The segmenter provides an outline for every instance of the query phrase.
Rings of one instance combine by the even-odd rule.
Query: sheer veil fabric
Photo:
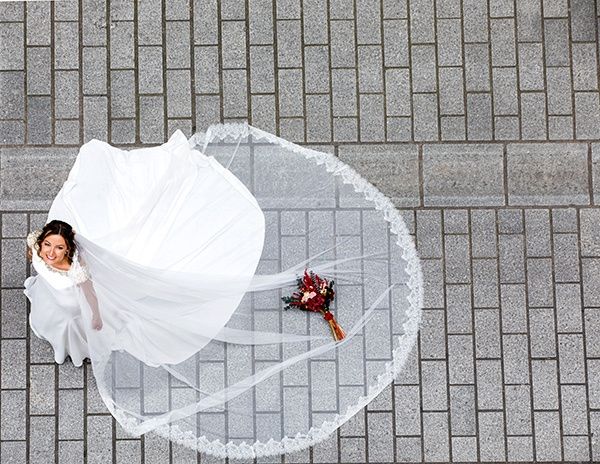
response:
[[[108,408],[125,430],[134,435],[155,433],[193,449],[222,457],[249,458],[297,451],[322,441],[356,414],[401,373],[417,337],[423,294],[421,272],[413,241],[398,211],[384,195],[333,155],[304,148],[245,124],[216,125],[188,140],[179,130],[160,147],[123,151],[95,139],[83,145],[68,178],[52,205],[48,219],[61,219],[73,225],[81,261],[91,277],[104,326],[99,332],[91,329],[91,309],[79,286],[74,286],[98,390]],[[324,318],[296,310],[283,311],[281,297],[290,294],[305,267],[334,280],[337,294],[332,310],[348,337],[334,343]]]

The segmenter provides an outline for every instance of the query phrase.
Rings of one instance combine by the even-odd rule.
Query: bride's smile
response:
[[[70,265],[68,258],[68,250],[67,245],[63,237],[57,234],[53,234],[46,237],[41,244],[40,257],[48,264],[59,269],[69,270]]]

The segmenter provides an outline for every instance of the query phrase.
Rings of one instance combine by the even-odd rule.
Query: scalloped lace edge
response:
[[[393,351],[392,361],[385,363],[385,372],[378,375],[376,383],[368,386],[368,395],[360,396],[355,404],[348,407],[345,414],[338,414],[333,420],[323,422],[319,427],[313,427],[305,434],[299,433],[292,437],[285,436],[279,441],[272,439],[266,442],[257,441],[251,444],[244,442],[238,444],[230,442],[223,443],[219,440],[208,440],[205,436],[197,437],[192,431],[182,431],[177,424],[162,425],[151,431],[183,446],[222,458],[244,459],[276,455],[299,451],[324,441],[336,430],[361,410],[392,382],[404,366],[416,341],[421,323],[421,309],[423,305],[423,278],[419,260],[413,240],[399,212],[390,200],[352,168],[333,155],[303,147],[244,123],[212,124],[205,134],[195,134],[189,139],[190,146],[202,145],[202,139],[209,140],[252,136],[257,139],[263,139],[314,160],[319,164],[325,164],[327,171],[337,176],[341,176],[345,184],[351,184],[357,193],[362,193],[366,199],[373,202],[377,210],[381,211],[391,230],[398,238],[396,243],[402,248],[402,257],[407,262],[406,270],[410,277],[407,284],[411,291],[407,298],[410,308],[406,311],[408,318],[403,324],[404,334],[398,337],[398,345]],[[138,425],[138,421],[119,410],[113,404],[111,409],[115,417],[125,429],[133,432]]]

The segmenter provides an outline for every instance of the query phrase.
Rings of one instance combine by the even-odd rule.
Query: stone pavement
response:
[[[412,361],[392,387],[328,442],[282,461],[299,463],[406,462],[600,461],[600,211],[596,206],[600,193],[600,95],[598,91],[598,5],[592,0],[277,0],[142,0],[60,0],[53,2],[0,2],[0,165],[1,257],[0,462],[5,463],[169,463],[196,462],[197,455],[152,436],[133,440],[122,433],[97,397],[90,370],[55,364],[48,346],[29,331],[22,282],[29,271],[23,258],[25,233],[44,221],[44,211],[61,184],[81,143],[95,137],[124,147],[163,142],[177,127],[189,135],[213,122],[242,120],[296,142],[332,152],[352,165],[394,200],[414,233],[426,280],[424,324]]]

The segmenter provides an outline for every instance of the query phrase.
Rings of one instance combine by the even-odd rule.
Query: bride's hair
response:
[[[75,240],[75,233],[71,225],[65,222],[58,220],[52,220],[43,227],[36,241],[39,250],[40,249],[45,238],[51,235],[60,235],[65,240],[67,247],[67,251],[66,256],[69,262],[72,263],[73,257],[76,249]]]

